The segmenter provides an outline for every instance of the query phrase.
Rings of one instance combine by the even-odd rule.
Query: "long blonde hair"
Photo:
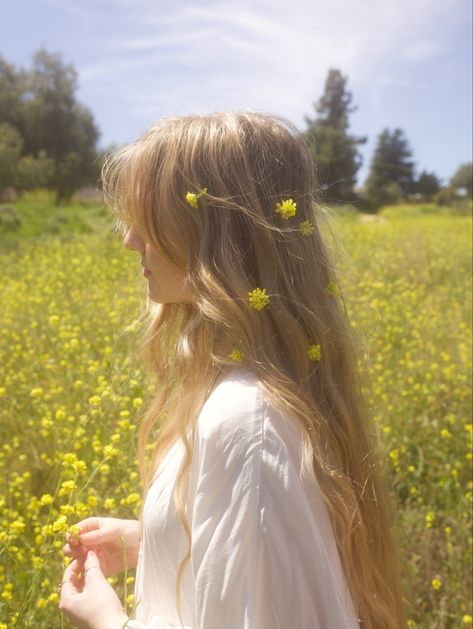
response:
[[[396,511],[389,497],[369,415],[357,363],[361,340],[350,325],[331,253],[323,238],[324,213],[317,201],[315,164],[311,147],[291,122],[281,116],[248,111],[179,116],[162,119],[135,141],[107,157],[101,174],[105,199],[122,228],[133,224],[146,239],[182,268],[196,300],[149,307],[141,348],[145,364],[156,377],[157,393],[148,403],[139,431],[138,456],[145,492],[161,460],[180,437],[186,453],[172,494],[190,546],[180,564],[176,584],[177,607],[180,611],[180,582],[191,553],[191,532],[185,511],[194,433],[197,415],[222,370],[236,366],[229,354],[236,348],[244,352],[244,364],[256,374],[275,408],[295,416],[303,428],[303,471],[316,477],[329,514],[347,581],[362,626],[371,629],[396,629],[406,626],[399,545],[396,533]],[[265,288],[271,304],[259,312],[249,307],[247,294],[255,288]],[[286,218],[275,211],[276,203],[289,199],[295,201],[298,213]],[[320,361],[308,360],[307,349],[310,344],[320,344]],[[197,193],[207,188],[195,206],[186,199],[187,192]],[[307,220],[315,227],[311,233],[300,231],[300,223]],[[149,437],[156,439],[150,462],[147,455]]]

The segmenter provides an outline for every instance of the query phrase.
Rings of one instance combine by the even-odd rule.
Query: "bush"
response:
[[[7,232],[17,231],[21,225],[21,218],[17,213],[15,209],[9,206],[0,206],[0,231],[4,233]]]

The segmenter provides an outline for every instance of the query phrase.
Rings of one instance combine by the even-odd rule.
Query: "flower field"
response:
[[[146,281],[141,276],[138,253],[125,250],[118,235],[104,229],[87,233],[51,234],[45,237],[23,237],[0,253],[2,273],[0,331],[0,629],[15,627],[69,627],[59,611],[57,588],[65,565],[62,549],[66,529],[89,514],[136,518],[140,508],[140,486],[134,440],[141,411],[154,387],[135,355],[138,321],[146,296]],[[472,268],[471,216],[437,215],[396,216],[392,210],[373,221],[341,217],[333,223],[343,245],[340,260],[340,281],[351,320],[365,339],[365,351],[361,357],[370,384],[367,391],[391,488],[398,507],[410,626],[424,628],[468,627],[472,622],[471,534],[473,485],[472,476],[471,370]],[[130,612],[133,604],[133,574],[109,578]]]

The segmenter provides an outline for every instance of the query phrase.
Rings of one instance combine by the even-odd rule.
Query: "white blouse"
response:
[[[219,378],[198,417],[186,512],[192,532],[191,558],[186,566],[181,584],[181,609],[185,629],[353,629],[359,627],[345,579],[331,524],[317,484],[300,478],[299,428],[294,419],[284,418],[270,403],[254,373],[243,367],[237,368]],[[135,617],[125,625],[125,629],[173,629],[181,626],[176,606],[175,585],[179,562],[187,552],[188,542],[172,499],[172,492],[184,451],[183,443],[179,440],[163,459],[146,497],[143,514],[143,533],[136,573],[135,592]]]

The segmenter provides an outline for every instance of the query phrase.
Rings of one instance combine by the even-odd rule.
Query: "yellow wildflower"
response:
[[[316,361],[320,360],[321,356],[321,351],[320,344],[312,344],[308,346],[307,353],[308,358],[312,361]]]
[[[191,207],[196,208],[198,207],[198,199],[202,196],[207,193],[207,188],[203,188],[198,194],[191,192],[187,192],[185,198],[187,202]]]
[[[114,498],[107,498],[106,500],[105,498],[104,505],[105,509],[113,509],[116,507],[116,503]]]
[[[463,624],[472,624],[473,620],[472,616],[468,614],[464,614],[466,615],[463,615],[462,620]]]
[[[253,309],[257,310],[261,310],[270,304],[270,299],[268,295],[266,295],[266,289],[257,288],[248,292],[248,298],[249,304]]]
[[[441,588],[442,584],[441,580],[439,578],[436,578],[432,579],[432,587],[437,590]]]
[[[227,356],[236,362],[240,362],[242,361],[244,357],[244,353],[241,351],[237,349],[233,349],[233,351]]]
[[[48,505],[52,503],[53,501],[53,497],[49,494],[43,494],[40,499],[40,504],[43,505]]]
[[[311,235],[313,232],[315,227],[314,224],[307,220],[305,220],[301,222],[299,226],[299,230],[301,231],[302,235],[307,236]]]
[[[294,202],[292,198],[277,203],[275,211],[281,214],[282,218],[287,219],[292,216],[296,215],[296,202]]]
[[[339,294],[339,289],[337,285],[334,281],[330,281],[326,288],[326,290],[329,294],[334,296]]]

